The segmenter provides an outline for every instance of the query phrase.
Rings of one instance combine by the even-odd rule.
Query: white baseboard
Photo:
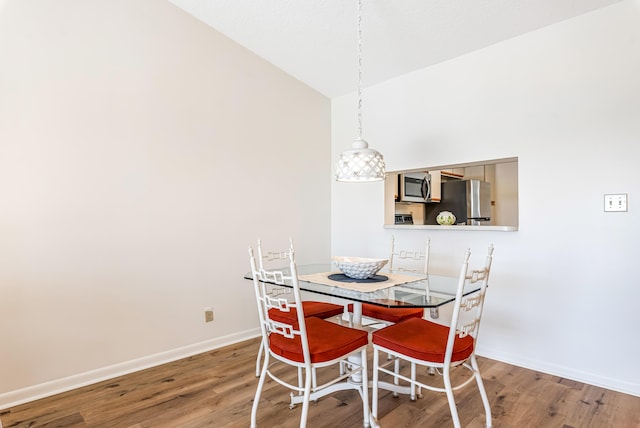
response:
[[[5,409],[46,397],[131,373],[174,361],[253,338],[257,337],[261,334],[258,328],[241,332],[190,345],[183,347],[116,364],[87,372],[51,381],[6,393],[0,394],[0,409]]]
[[[477,355],[516,366],[552,375],[619,392],[640,397],[640,384],[630,382],[620,379],[612,378],[578,370],[569,367],[557,365],[548,362],[523,358],[520,356],[488,352],[484,349],[478,349]]]

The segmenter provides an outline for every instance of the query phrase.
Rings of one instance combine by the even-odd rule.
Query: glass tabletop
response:
[[[390,308],[406,308],[410,307],[429,308],[436,308],[453,301],[455,297],[458,281],[457,277],[429,274],[428,279],[417,276],[415,281],[393,286],[370,292],[358,291],[340,287],[299,279],[299,283],[302,291],[325,295],[352,301],[367,303]],[[316,264],[312,265],[298,265],[298,276],[327,272],[335,273],[339,272],[330,264]],[[464,295],[470,294],[480,290],[477,285],[464,290]],[[248,272],[244,277],[252,280],[252,273]],[[278,269],[286,273],[290,272],[288,268]],[[384,271],[379,273],[384,276]]]

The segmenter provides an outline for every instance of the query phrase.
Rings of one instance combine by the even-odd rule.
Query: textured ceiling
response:
[[[363,0],[362,34],[363,54],[363,85],[368,86],[419,69],[435,64],[519,35],[615,3],[621,0]],[[355,90],[357,79],[357,0],[169,0],[174,4],[283,70],[329,97],[339,96]]]

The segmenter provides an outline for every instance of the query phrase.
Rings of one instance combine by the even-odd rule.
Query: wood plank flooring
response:
[[[0,418],[4,428],[98,427],[139,428],[155,427],[182,428],[217,427],[248,427],[253,398],[257,384],[254,362],[260,340],[254,339],[139,372],[0,411]],[[480,364],[492,408],[494,428],[548,427],[573,428],[640,427],[640,398],[481,358]],[[382,427],[452,427],[446,395],[425,391],[422,398],[412,403],[406,395],[395,398],[388,392],[381,393],[379,414]],[[359,427],[362,423],[361,403],[356,391],[342,391],[311,404],[308,427]],[[259,407],[259,427],[298,427],[301,407],[290,410],[288,391],[274,382],[267,382]],[[455,394],[462,426],[475,428],[484,426],[484,413],[477,389],[473,383]]]

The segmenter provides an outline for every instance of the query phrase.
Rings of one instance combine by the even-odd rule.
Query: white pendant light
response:
[[[368,147],[368,143],[362,138],[362,91],[361,87],[362,73],[362,46],[361,17],[362,1],[358,0],[357,34],[358,38],[358,77],[357,82],[358,106],[358,137],[352,142],[352,148],[341,153],[340,157],[337,163],[336,176],[336,181],[355,182],[364,182],[384,180],[385,176],[385,167],[382,155],[377,151]]]

